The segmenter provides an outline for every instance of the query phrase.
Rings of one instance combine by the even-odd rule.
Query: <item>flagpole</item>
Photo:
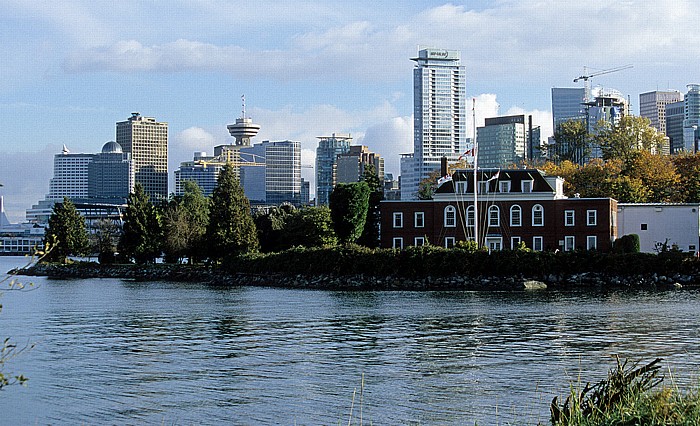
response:
[[[477,200],[478,202],[477,195],[478,190],[477,183],[477,166],[478,148],[476,136],[475,108],[475,98],[472,98],[472,104],[473,138],[474,155],[473,170],[473,179],[474,217],[474,236],[477,248],[479,248],[478,213]]]

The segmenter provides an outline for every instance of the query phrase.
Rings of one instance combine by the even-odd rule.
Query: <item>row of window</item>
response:
[[[485,242],[489,250],[503,250],[503,245],[502,237],[487,237]],[[573,251],[575,248],[575,236],[565,236],[563,242],[563,251]],[[537,251],[541,251],[545,248],[543,244],[544,240],[542,236],[533,236],[531,249]],[[597,236],[586,236],[586,248],[589,250],[596,250],[598,246],[597,243]],[[404,237],[394,237],[392,243],[392,247],[396,249],[404,249]],[[444,237],[444,247],[449,248],[454,247],[456,242],[455,237]],[[422,246],[426,244],[426,237],[425,236],[414,237],[413,246]],[[521,237],[515,236],[511,238],[511,249],[516,249],[522,241]]]
[[[453,205],[447,205],[444,210],[444,227],[456,227],[457,223],[457,210]],[[500,227],[500,207],[493,205],[488,208],[488,227]],[[513,205],[510,209],[510,226],[517,227],[522,226],[522,208],[518,205]],[[532,226],[544,226],[544,209],[541,205],[537,204],[532,207]],[[575,210],[564,210],[564,226],[575,226]],[[586,226],[597,226],[597,210],[586,210]],[[414,228],[422,228],[425,226],[425,216],[424,212],[414,212]],[[466,210],[466,223],[469,228],[475,226],[474,206],[469,206]],[[403,212],[393,212],[393,228],[403,228]]]

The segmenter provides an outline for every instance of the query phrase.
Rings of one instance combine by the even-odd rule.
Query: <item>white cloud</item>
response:
[[[50,144],[45,146],[39,152],[0,152],[0,156],[3,160],[3,165],[0,169],[0,183],[4,184],[0,189],[0,194],[4,195],[4,203],[7,215],[12,223],[25,222],[25,213],[28,208],[45,198],[49,188],[49,181],[53,175],[53,156],[61,151],[60,146]]]
[[[413,153],[413,116],[408,117],[395,117],[383,122],[372,125],[366,131],[362,139],[358,141],[358,144],[367,145],[371,151],[379,153],[385,159],[385,173],[393,173],[395,180],[400,173],[400,154]]]

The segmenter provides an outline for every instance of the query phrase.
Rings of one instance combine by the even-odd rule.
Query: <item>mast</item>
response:
[[[474,237],[478,249],[479,246],[479,232],[477,199],[477,194],[478,190],[477,183],[477,169],[478,147],[476,137],[475,107],[475,98],[472,98],[472,110],[474,155],[473,170],[473,186],[474,210],[473,208],[474,216]]]

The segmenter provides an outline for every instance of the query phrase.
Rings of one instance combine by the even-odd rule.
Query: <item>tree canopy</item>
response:
[[[378,175],[374,164],[366,164],[361,180],[367,183],[369,190],[368,209],[365,224],[361,235],[358,241],[359,244],[369,247],[379,247],[379,233],[380,217],[379,204],[384,197],[383,184]]]
[[[140,264],[147,263],[154,263],[156,259],[161,253],[162,234],[161,219],[156,208],[149,202],[149,198],[141,184],[137,183],[133,192],[129,196],[126,210],[124,214],[123,232],[118,247],[120,256],[124,259],[133,260]]]
[[[365,225],[368,210],[370,189],[367,183],[363,181],[352,183],[341,183],[336,185],[330,196],[330,201],[331,217],[336,234],[342,243],[351,243],[356,241],[360,236]]]
[[[184,194],[180,197],[174,197],[169,203],[163,212],[164,242],[164,249],[166,260],[176,262],[186,256],[191,264],[203,258],[205,254],[203,241],[209,219],[209,199],[203,195],[199,186],[194,181],[183,181]]]
[[[62,203],[55,203],[53,207],[52,213],[49,218],[45,236],[46,242],[51,249],[48,255],[48,259],[60,262],[65,262],[68,256],[75,255],[83,255],[87,254],[90,247],[85,221],[69,198],[64,197]]]
[[[251,212],[250,203],[244,192],[236,175],[233,165],[229,163],[224,166],[217,180],[217,185],[212,194],[209,223],[207,227],[206,237],[210,259],[219,260],[231,255],[237,255],[258,250],[259,246],[256,229]]]

